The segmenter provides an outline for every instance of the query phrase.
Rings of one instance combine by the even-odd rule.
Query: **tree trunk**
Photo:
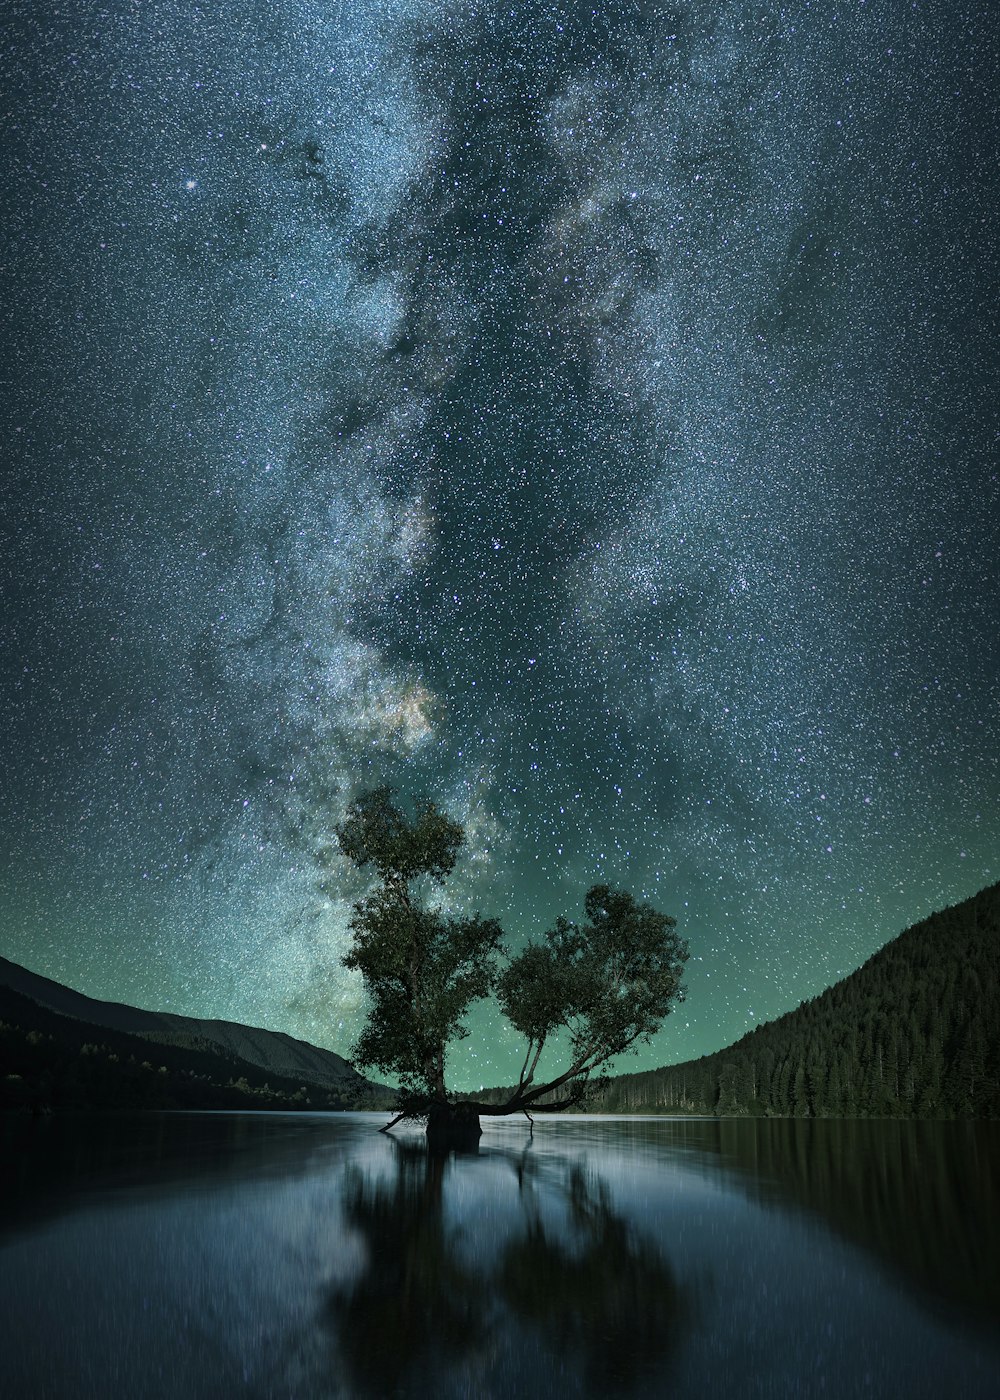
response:
[[[426,1132],[429,1148],[434,1151],[463,1150],[477,1150],[481,1132],[478,1109],[476,1105],[466,1102],[450,1103],[437,1101],[429,1106]]]

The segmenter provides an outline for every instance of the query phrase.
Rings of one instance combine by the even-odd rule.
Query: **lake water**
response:
[[[0,1125],[4,1164],[0,1213],[0,1395],[18,1400],[268,1397],[540,1397],[626,1395],[683,1397],[1000,1397],[1000,1124],[562,1118],[487,1122],[478,1154],[429,1159],[419,1134],[379,1134],[383,1115],[152,1115],[133,1120],[19,1122]]]

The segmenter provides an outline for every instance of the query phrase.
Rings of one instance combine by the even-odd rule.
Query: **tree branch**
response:
[[[518,1087],[525,1088],[532,1083],[537,1065],[545,1043],[546,1038],[544,1034],[538,1044],[529,1070],[526,1078],[522,1078]]]
[[[524,1062],[521,1069],[518,1082],[519,1087],[525,1083],[525,1075],[528,1065],[529,1060],[531,1056],[534,1043],[533,1038],[529,1037],[528,1042],[527,1050]]]
[[[519,1081],[517,1088],[511,1097],[501,1109],[504,1114],[522,1111],[528,1104],[538,1109],[543,1107],[538,1101],[570,1081],[581,1077],[585,1080],[604,1061],[611,1057],[611,1052],[602,1052],[592,1039],[578,1058],[564,1073],[541,1085],[529,1089],[541,1046],[537,1052],[528,1077]],[[637,1030],[615,1053],[623,1052],[642,1032]],[[572,1102],[579,1102],[581,1095],[572,1096]]]

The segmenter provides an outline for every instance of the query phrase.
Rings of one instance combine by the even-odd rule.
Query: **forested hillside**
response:
[[[610,1080],[590,1105],[597,1111],[714,1113],[786,1116],[1000,1117],[1000,883],[907,929],[846,979],[777,1020],[759,1027],[731,1047],[698,1060]]]
[[[0,984],[0,1109],[26,1109],[37,1113],[55,1109],[90,1110],[189,1109],[320,1109],[373,1108],[385,1106],[374,1085],[364,1096],[352,1093],[350,1084],[339,1092],[322,1085],[269,1074],[250,1062],[220,1053],[216,1043],[166,1044],[137,1035],[61,1015]]]

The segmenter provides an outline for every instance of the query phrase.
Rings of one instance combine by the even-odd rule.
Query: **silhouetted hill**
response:
[[[62,1016],[6,987],[0,986],[0,1108],[105,1110],[275,1108],[341,1108],[355,1105],[321,1086],[308,1086],[271,1075],[238,1059],[203,1050],[159,1045],[142,1037]]]
[[[715,1113],[729,1115],[1000,1118],[1000,887],[998,883],[956,906],[934,914],[900,934],[851,975],[792,1012],[759,1027],[728,1048],[694,1061],[611,1079],[590,1105],[595,1111]]]
[[[0,1105],[96,1108],[224,1108],[247,1107],[375,1108],[388,1105],[390,1092],[358,1075],[341,1057],[285,1035],[223,1021],[212,1021],[147,1011],[122,1004],[97,1001],[0,958]]]
[[[96,1000],[0,957],[0,987],[5,987],[60,1015],[96,1026],[136,1035],[163,1045],[206,1050],[232,1057],[272,1074],[316,1085],[355,1097],[380,1089],[355,1072],[341,1056],[284,1034],[221,1020],[206,1020],[168,1013],[149,1011],[123,1004]]]

